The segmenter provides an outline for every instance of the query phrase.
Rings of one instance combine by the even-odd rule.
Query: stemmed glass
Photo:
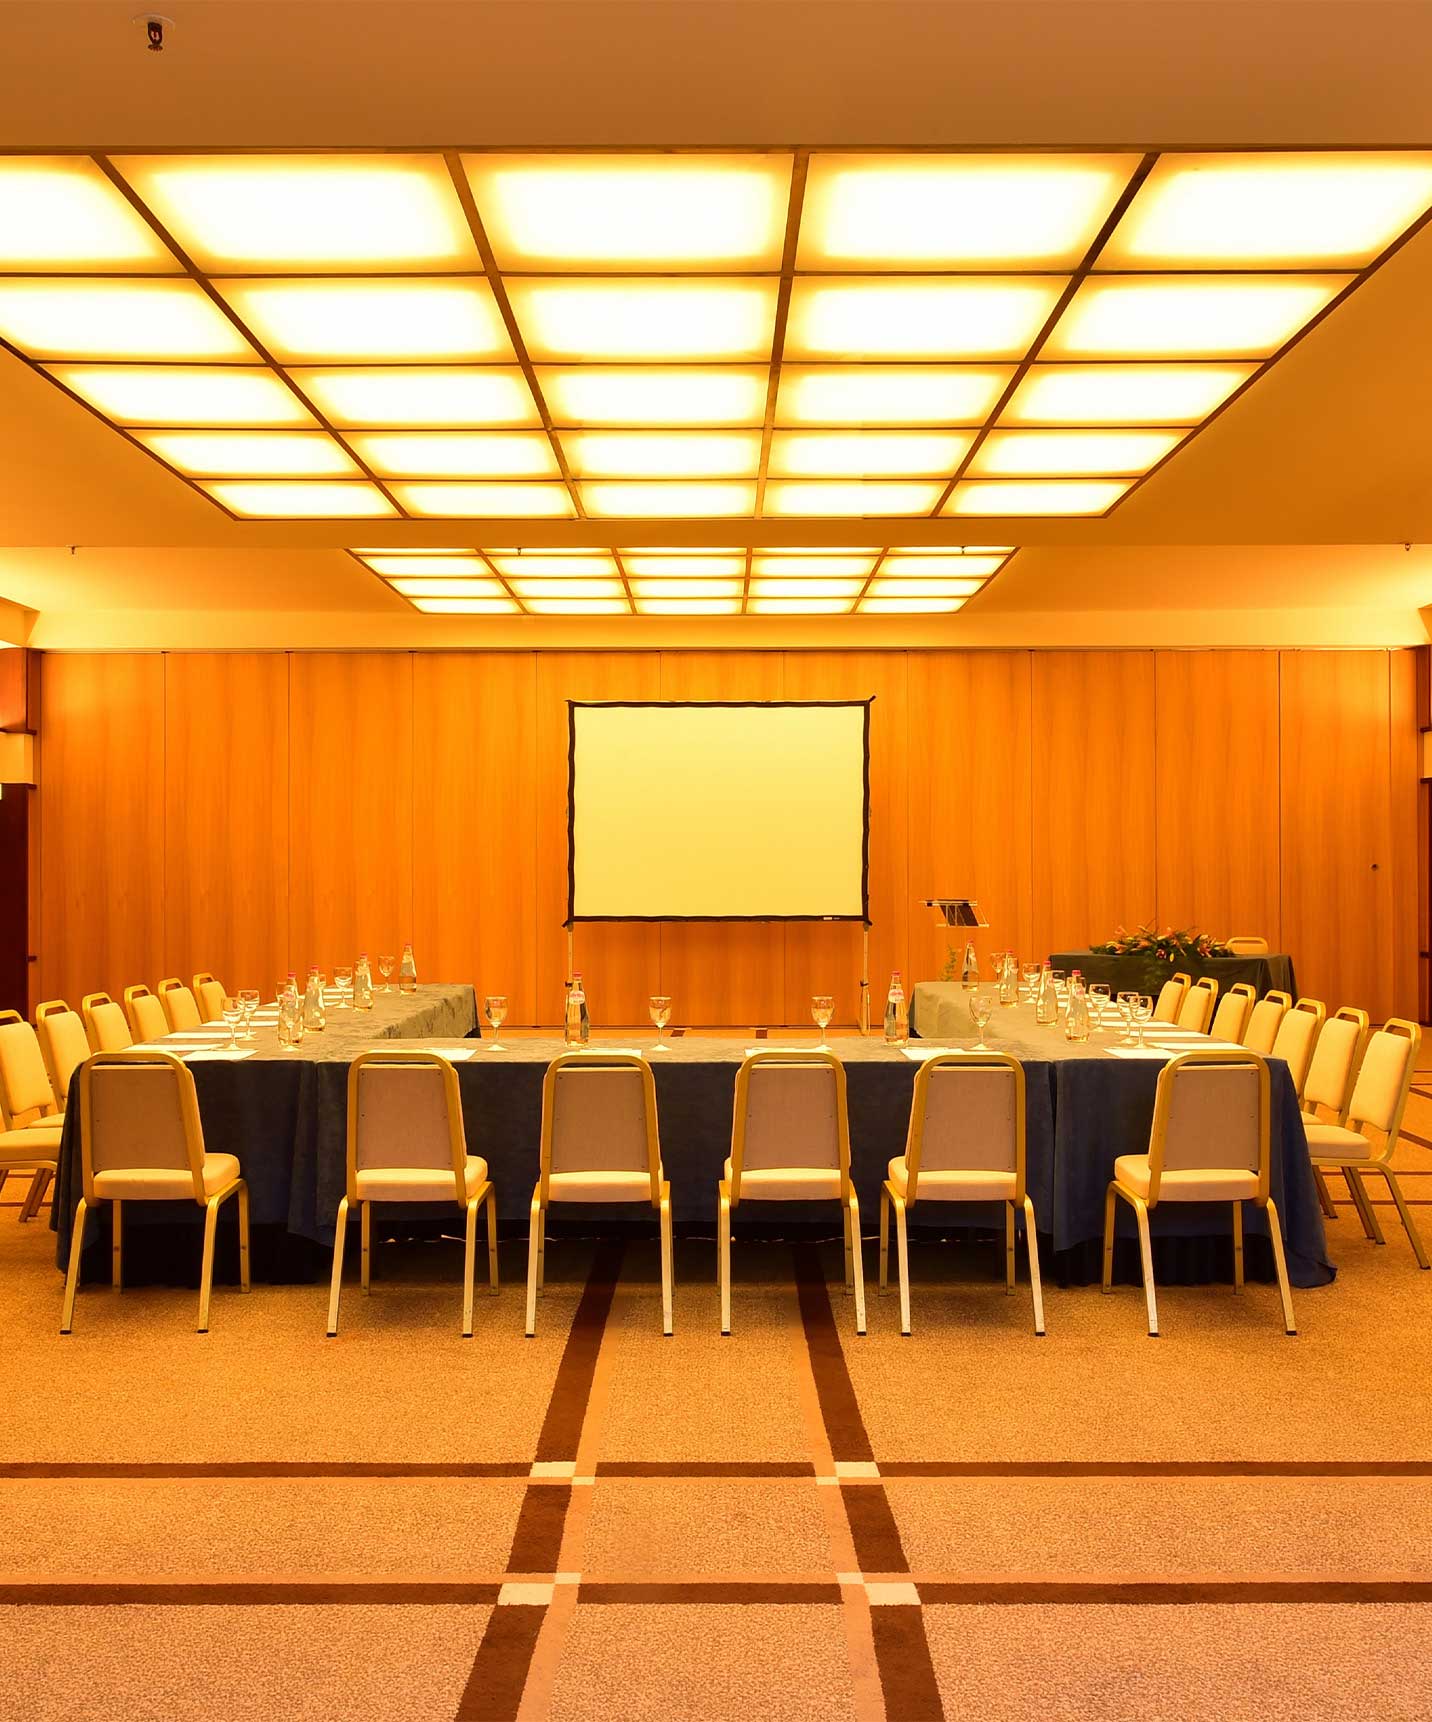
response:
[[[1022,971],[1023,986],[1028,999],[1032,1001],[1035,995],[1041,970],[1038,963],[1024,964]]]
[[[971,1014],[978,1031],[978,1037],[975,1044],[977,1050],[987,1049],[984,1034],[993,1013],[993,999],[989,993],[981,989],[973,995],[970,1006]]]
[[[657,1040],[653,1050],[658,1052],[670,1050],[662,1040],[663,1032],[670,1020],[672,1000],[670,996],[658,995],[649,997],[649,1015],[657,1031]]]
[[[393,974],[396,958],[392,954],[384,955],[379,955],[378,962],[379,973],[382,978],[381,991],[386,993],[392,990],[389,984],[389,977]]]
[[[1094,983],[1088,988],[1087,999],[1093,1033],[1101,1032],[1104,1016],[1110,1005],[1110,986],[1106,983]]]
[[[246,988],[240,990],[237,995],[242,1014],[244,1032],[243,1037],[247,1040],[256,1040],[256,1032],[253,1025],[253,1018],[260,1002],[260,995],[257,988]]]
[[[1153,1000],[1149,995],[1135,994],[1131,1006],[1131,1018],[1137,1029],[1136,1044],[1142,1048],[1145,1044],[1145,1031],[1153,1012]]]
[[[1121,1044],[1130,1044],[1133,1039],[1133,1021],[1132,1006],[1137,994],[1128,990],[1121,990],[1117,996],[1117,1004],[1123,1023],[1123,1033],[1119,1038]]]
[[[351,1008],[354,980],[354,971],[351,965],[337,966],[334,971],[334,983],[338,993],[337,1009]]]
[[[505,995],[490,995],[485,998],[485,1013],[493,1030],[494,1037],[499,1033],[508,1011],[508,1001]],[[506,1050],[495,1037],[489,1044],[488,1051]]]
[[[816,1050],[830,1051],[826,1038],[826,1031],[834,1013],[835,1001],[832,995],[813,995],[811,1002],[812,1017],[820,1032],[821,1037]]]
[[[222,1002],[222,1016],[230,1031],[229,1049],[237,1048],[238,1029],[243,1017],[243,1008],[237,996],[225,996]]]

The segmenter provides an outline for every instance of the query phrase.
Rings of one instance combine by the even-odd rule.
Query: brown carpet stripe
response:
[[[880,1464],[883,1478],[998,1478],[1021,1477],[1077,1478],[1216,1478],[1220,1477],[1413,1478],[1432,1476],[1432,1461],[1033,1461],[985,1462],[895,1461]]]
[[[805,1461],[599,1461],[594,1474],[601,1479],[627,1478],[648,1479],[684,1478],[729,1479],[811,1478],[816,1475],[815,1464]]]
[[[852,1534],[859,1570],[863,1572],[902,1573],[910,1570],[894,1516],[884,1488],[865,1483],[842,1488],[841,1495]]]
[[[0,1583],[0,1606],[59,1606],[100,1607],[134,1605],[177,1607],[200,1606],[322,1606],[339,1604],[378,1605],[495,1605],[500,1587],[497,1582],[425,1581],[313,1581],[263,1582],[225,1581],[201,1582],[38,1582]]]
[[[840,1585],[836,1582],[694,1581],[614,1582],[600,1581],[580,1585],[578,1594],[580,1603],[604,1605],[706,1604],[738,1606],[808,1604],[840,1604],[843,1599]]]
[[[35,1479],[151,1479],[174,1480],[199,1478],[231,1480],[339,1479],[501,1479],[528,1478],[531,1466],[525,1461],[471,1462],[320,1462],[218,1461],[212,1462],[0,1462],[0,1481]]]
[[[509,1605],[493,1609],[455,1713],[455,1722],[508,1722],[517,1715],[536,1643],[546,1612],[545,1606]]]
[[[507,1565],[508,1572],[538,1574],[558,1571],[558,1557],[572,1492],[570,1484],[529,1487],[525,1493],[515,1530]]]
[[[920,1594],[924,1604],[991,1605],[1203,1605],[1424,1603],[1432,1601],[1432,1580],[1247,1580],[1187,1581],[936,1581],[920,1583]]]
[[[913,1605],[879,1606],[871,1610],[871,1626],[890,1722],[944,1722],[945,1713],[929,1649],[922,1609]]]
[[[813,1245],[800,1245],[793,1251],[800,1313],[821,1412],[835,1462],[872,1462],[874,1455],[846,1363],[832,1312],[819,1253]]]
[[[621,1269],[623,1245],[605,1243],[598,1248],[569,1333],[538,1442],[536,1456],[538,1462],[575,1462],[598,1354]]]

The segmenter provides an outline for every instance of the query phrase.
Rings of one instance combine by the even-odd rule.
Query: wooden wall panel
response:
[[[1157,914],[1154,855],[1154,666],[1151,652],[1040,652],[1032,658],[1033,955],[1080,947],[1109,936],[1118,924],[1135,927]],[[990,714],[996,734],[1000,714]]]
[[[1389,933],[1391,942],[1389,1011],[1417,1021],[1420,1005],[1420,952],[1422,948],[1422,900],[1425,895],[1425,857],[1420,840],[1426,822],[1423,814],[1417,710],[1418,651],[1412,649],[1389,652],[1389,768],[1391,815]]]
[[[1275,951],[1281,949],[1280,906],[1279,727],[1278,658],[1276,652],[1163,651],[1155,657],[1155,707],[1157,918],[1159,925],[1194,926],[1217,935],[1244,934],[1264,936]]]
[[[335,965],[352,962],[365,949],[375,960],[385,946],[397,954],[403,941],[413,939],[413,659],[408,653],[315,653],[290,656],[291,772],[290,968],[316,964],[330,972]],[[439,978],[419,951],[419,976]]]
[[[537,1020],[536,873],[536,658],[534,653],[418,653],[414,659],[414,810],[413,814],[414,940],[419,961],[432,976],[471,977],[479,995],[505,993],[511,1022],[530,1025]]]
[[[102,989],[118,999],[125,985],[141,981],[156,985],[164,959],[164,658],[158,654],[45,654],[42,667],[41,814],[41,896],[38,998],[64,997],[77,1007],[83,994]]]
[[[162,968],[188,981],[198,969],[212,971],[229,988],[256,986],[266,997],[289,966],[288,903],[290,870],[288,676],[287,654],[168,654],[165,659],[165,932]]]

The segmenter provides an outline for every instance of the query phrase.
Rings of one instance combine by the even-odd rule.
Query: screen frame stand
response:
[[[859,1026],[862,1036],[868,1037],[871,1029],[870,1014],[870,970],[869,957],[870,935],[870,924],[867,920],[862,926],[862,961],[860,987],[860,1001]]]

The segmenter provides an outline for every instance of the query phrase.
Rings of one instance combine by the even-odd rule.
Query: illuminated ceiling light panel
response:
[[[1170,155],[1159,158],[1098,259],[1098,268],[1265,267],[1361,267],[1371,262],[1432,204],[1432,153],[1332,153],[1224,155]]]
[[[520,610],[516,601],[510,598],[455,598],[435,597],[431,598],[415,598],[411,600],[415,608],[425,613],[438,614],[494,615],[499,614],[519,614]]]
[[[395,432],[352,434],[347,440],[376,474],[395,477],[510,478],[559,478],[560,471],[548,437],[540,432],[441,432],[431,433]]]
[[[786,579],[755,578],[749,583],[752,597],[818,599],[852,598],[859,595],[864,584],[862,580]]]
[[[364,552],[362,556],[365,563],[372,571],[386,577],[420,575],[425,577],[446,576],[489,576],[490,570],[482,559],[473,555],[447,554],[436,556],[408,552],[400,553]]]
[[[631,614],[630,604],[626,599],[537,598],[525,600],[525,606],[530,612],[538,614],[573,615],[600,615]]]
[[[537,483],[461,482],[443,483],[405,482],[391,486],[405,508],[416,516],[462,518],[569,518],[575,511],[565,485]]]
[[[1177,365],[1139,364],[1076,365],[1036,364],[1026,373],[1001,415],[1000,424],[1058,425],[1135,424],[1195,425],[1217,408],[1258,369],[1255,364],[1187,364]]]
[[[754,598],[747,601],[748,613],[789,615],[840,614],[849,613],[853,601],[845,598]]]
[[[513,361],[513,351],[491,289],[485,280],[413,278],[385,279],[260,280],[215,279],[215,288],[274,357],[283,361],[362,360]]]
[[[834,482],[771,480],[766,486],[763,509],[767,516],[860,516],[877,517],[927,514],[936,504],[942,487],[936,482]]]
[[[475,553],[469,548],[438,548],[423,545],[396,548],[392,547],[355,548],[350,553],[365,559],[378,556],[391,556],[397,554],[415,557],[472,557]]]
[[[962,597],[935,598],[931,597],[903,597],[884,596],[864,598],[857,606],[858,612],[873,614],[946,614],[955,612],[962,608],[965,601]]]
[[[557,580],[531,579],[512,579],[510,583],[513,591],[524,599],[559,598],[568,599],[624,597],[624,588],[619,579]]]
[[[497,265],[504,270],[576,269],[777,270],[781,261],[792,165],[791,155],[475,155],[463,156],[463,165]]]
[[[49,365],[49,374],[109,419],[122,425],[229,426],[312,426],[316,421],[298,398],[269,369],[232,367]]]
[[[894,557],[912,557],[967,558],[973,556],[986,556],[1002,560],[1012,553],[1012,547],[942,545],[903,545],[891,547],[887,553]]]
[[[379,489],[373,484],[312,481],[203,481],[200,487],[236,515],[248,518],[348,518],[392,516],[397,511]]]
[[[623,552],[623,564],[630,575],[647,575],[673,579],[705,579],[715,576],[743,576],[746,568],[745,555],[716,555],[694,552],[687,555],[658,554]]]
[[[687,546],[636,546],[622,549],[618,552],[625,558],[629,556],[685,557],[699,557],[745,555],[744,547],[736,545],[722,545],[714,546],[698,544]]]
[[[765,366],[661,367],[538,366],[534,369],[553,423],[559,426],[696,426],[759,425],[763,422],[768,388],[768,370]]]
[[[713,432],[620,432],[580,431],[563,434],[562,447],[572,473],[579,477],[637,477],[696,478],[755,477],[760,463],[762,436],[760,430]]]
[[[772,438],[768,469],[771,474],[812,476],[951,475],[972,443],[973,432],[822,432],[776,431]]]
[[[751,573],[790,577],[867,576],[874,567],[878,556],[874,553],[863,556],[816,555],[798,556],[780,555],[767,551],[753,555]]]
[[[732,597],[741,597],[744,583],[738,579],[639,579],[632,582],[632,591],[638,598],[691,600]]]
[[[204,272],[251,271],[424,270],[447,267],[480,270],[482,265],[461,205],[441,157],[334,155],[178,156],[114,157],[114,166],[190,258]]]
[[[1267,357],[1276,351],[1322,310],[1352,279],[1346,276],[1205,276],[1089,278],[1080,286],[1041,350],[1042,357]]]
[[[537,552],[518,555],[491,554],[491,562],[503,576],[520,576],[573,577],[617,575],[617,564],[611,555],[561,555]]]
[[[781,425],[978,425],[988,417],[1013,374],[1013,367],[848,365],[824,367],[782,364],[774,419]]]
[[[756,485],[752,482],[637,482],[599,481],[582,483],[580,489],[584,506],[589,515],[607,517],[725,517],[749,515],[754,511]]]
[[[792,288],[784,349],[787,358],[1017,359],[1026,352],[1047,319],[1066,283],[1062,278],[957,278],[844,281],[797,279]]]
[[[294,368],[289,375],[336,427],[507,427],[540,426],[540,415],[519,366],[480,368],[443,369],[438,367],[330,369]]]
[[[995,430],[988,435],[965,470],[970,477],[1137,475],[1144,473],[1178,444],[1184,433],[1176,430]]]
[[[881,576],[905,576],[923,579],[953,576],[978,583],[996,573],[1006,559],[1003,555],[983,556],[932,556],[914,555],[902,550],[888,555],[881,564]]]
[[[979,591],[985,583],[979,579],[911,579],[882,577],[871,581],[869,592],[871,596],[897,598],[965,598]]]
[[[769,358],[773,337],[777,284],[774,280],[648,280],[572,281],[513,278],[506,283],[509,299],[532,360],[748,360]]]
[[[61,278],[0,279],[0,336],[33,358],[168,359],[178,360],[239,359],[253,362],[256,356],[239,331],[196,283],[186,280],[86,280]]]
[[[880,546],[802,546],[770,545],[761,547],[758,553],[774,556],[829,556],[874,557],[880,553]]]
[[[656,598],[638,598],[635,603],[638,614],[673,616],[702,616],[739,614],[742,606],[740,598],[687,600]]]
[[[1080,481],[1067,480],[962,482],[957,484],[943,512],[947,514],[993,516],[1017,515],[1040,516],[1102,515],[1129,487],[1130,480]]]
[[[445,579],[400,578],[389,581],[393,588],[408,597],[445,597],[456,598],[509,597],[501,583],[493,579]]]
[[[797,256],[797,268],[1072,268],[1083,258],[1140,162],[1140,156],[953,155],[867,156],[816,153],[809,163]]]
[[[226,431],[180,431],[137,432],[136,439],[173,467],[191,476],[318,477],[360,477],[359,467],[333,437],[315,432]]]
[[[181,267],[144,219],[93,161],[80,157],[0,157],[0,268],[35,270],[112,270],[177,273]]]

